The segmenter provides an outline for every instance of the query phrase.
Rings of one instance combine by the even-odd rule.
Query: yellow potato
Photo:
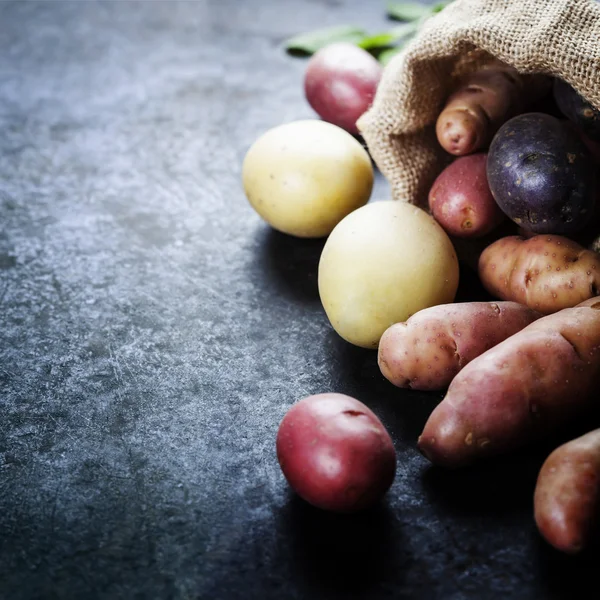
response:
[[[371,194],[373,185],[373,169],[369,155],[357,140],[337,126],[317,120],[304,120],[281,125],[266,132],[251,146],[244,160],[242,174],[244,189],[249,202],[261,217],[275,229],[294,236],[312,238],[327,236],[339,221],[354,210],[366,204]]]
[[[453,302],[457,290],[459,275],[458,261],[451,241],[438,223],[423,210],[407,203],[398,201],[381,201],[372,203],[355,211],[340,222],[329,236],[322,253],[319,265],[318,281],[320,297],[331,324],[341,337],[356,345],[367,348],[376,348],[384,331],[394,323],[405,321],[413,314],[430,306]]]

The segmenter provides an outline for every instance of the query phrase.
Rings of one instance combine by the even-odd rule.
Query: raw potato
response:
[[[372,102],[382,73],[382,66],[374,57],[365,50],[347,42],[329,44],[313,55],[307,65],[304,82],[305,95],[309,103],[321,118],[340,127],[353,134],[359,134],[356,124],[357,119],[368,109]]]
[[[595,205],[595,173],[597,169],[590,153],[573,127],[567,122],[542,113],[527,113],[515,117],[503,125],[494,138],[489,150],[487,165],[487,175],[489,186],[497,204],[507,216],[520,226],[535,233],[570,235],[582,229],[590,219]]]
[[[600,297],[589,300],[578,306],[541,318],[475,359],[454,378],[443,401],[432,412],[418,441],[419,448],[432,462],[451,467],[466,465],[480,458],[512,450],[548,434],[584,411],[597,399],[597,388],[600,377]]]
[[[522,305],[512,302],[469,302],[435,306],[418,312],[405,322],[392,325],[381,337],[378,354],[378,361],[382,374],[396,386],[421,390],[439,390],[447,387],[459,371],[475,358],[539,318],[540,314]]]
[[[308,397],[294,404],[282,420],[278,431],[276,444],[279,463],[290,486],[306,501],[322,509],[339,512],[354,512],[368,507],[381,498],[393,482],[396,466],[395,450],[389,434],[379,419],[367,406],[355,399],[342,394],[328,393]]]
[[[488,186],[486,170],[487,153],[480,153],[458,158],[441,172],[434,183],[429,194],[428,201],[431,213],[449,235],[467,238],[476,238],[488,234],[505,220],[505,216],[496,203]]]
[[[487,291],[500,299],[516,301],[545,314],[549,314],[575,305],[598,294],[600,270],[600,256],[595,253],[564,237],[552,235],[538,235],[528,239],[518,236],[511,236],[500,239],[486,248],[480,257],[478,270],[480,279]]]
[[[372,164],[368,154],[358,141],[342,129],[331,124],[315,120],[293,122],[273,128],[261,136],[248,151],[243,164],[243,185],[249,201],[258,214],[274,228],[285,233],[300,237],[314,238],[328,235],[339,221],[355,209],[366,204],[371,194],[374,180]]]
[[[507,120],[521,110],[524,96],[522,78],[514,69],[500,66],[481,70],[470,75],[450,97],[437,120],[436,131],[439,143],[447,152],[458,156],[472,153],[487,146],[498,128]]]
[[[377,348],[381,335],[392,324],[406,320],[418,311],[433,305],[452,302],[457,289],[459,273],[457,257],[451,242],[439,224],[423,210],[405,202],[397,201],[378,201],[361,208],[345,218],[333,231],[325,244],[319,264],[318,283],[321,300],[330,322],[339,335],[351,343],[367,348]]]
[[[572,554],[578,552],[584,548],[595,529],[600,508],[600,428],[559,447],[546,460],[539,474],[534,495],[534,508],[535,520],[540,532],[549,543],[559,550]]]

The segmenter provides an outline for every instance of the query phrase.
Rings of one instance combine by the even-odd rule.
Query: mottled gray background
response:
[[[247,148],[260,133],[279,123],[313,116],[302,95],[303,60],[286,56],[280,44],[288,35],[326,25],[355,22],[375,31],[385,25],[383,2],[262,0],[175,2],[6,2],[0,3],[0,595],[1,599],[150,598],[265,599],[310,598],[550,598],[566,596],[591,573],[587,561],[566,561],[542,545],[533,526],[531,496],[540,455],[525,455],[453,475],[430,468],[414,447],[426,416],[440,396],[399,392],[380,376],[373,353],[351,348],[333,333],[319,304],[315,271],[322,242],[296,240],[271,232],[250,209],[240,187],[240,164]],[[274,440],[279,421],[295,399],[327,389],[350,393],[367,402],[382,418],[394,437],[400,463],[395,483],[385,503],[365,516],[337,517],[311,509],[289,493],[275,459]],[[387,197],[387,184],[379,177],[374,197]]]

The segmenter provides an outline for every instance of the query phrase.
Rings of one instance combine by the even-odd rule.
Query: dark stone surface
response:
[[[240,187],[240,161],[258,134],[281,122],[313,116],[301,93],[302,60],[286,56],[279,45],[286,36],[327,24],[361,23],[374,31],[384,25],[383,4],[345,1],[211,0],[195,2],[4,2],[0,6],[0,595],[4,599],[179,599],[412,598],[441,599],[570,598],[593,577],[593,556],[569,559],[549,550],[539,539],[532,520],[531,498],[541,449],[452,474],[434,469],[416,452],[415,439],[440,395],[400,392],[380,376],[373,353],[348,346],[333,333],[319,304],[315,272],[322,242],[296,240],[270,231],[249,208]],[[355,395],[374,409],[392,433],[399,457],[397,478],[384,504],[367,514],[351,517],[328,515],[310,508],[290,493],[277,465],[273,442],[279,421],[295,399],[329,389]],[[387,185],[379,177],[375,197],[387,196]],[[473,292],[463,282],[463,298]]]

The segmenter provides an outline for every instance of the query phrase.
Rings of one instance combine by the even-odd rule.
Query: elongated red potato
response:
[[[518,236],[504,237],[487,247],[480,256],[478,269],[480,280],[489,293],[501,299],[515,301],[528,306],[544,314],[548,314],[572,307],[598,294],[600,289],[600,256],[565,237],[554,235],[538,235],[528,239]]]
[[[565,444],[556,449],[545,461],[539,473],[534,496],[534,510],[535,520],[540,532],[549,543],[559,550],[569,553],[576,553],[584,548],[595,528],[600,509],[600,429],[591,432]]]
[[[436,132],[439,143],[449,153],[459,156],[474,152],[487,146],[498,129],[503,123],[522,109],[524,96],[521,76],[515,70],[505,66],[486,68],[469,75],[449,98],[436,123]]]
[[[381,372],[393,385],[421,390],[438,390],[447,387],[457,373],[473,359],[525,327],[541,316],[538,312],[513,302],[470,302],[439,305],[419,311],[405,322],[393,325],[384,332],[379,344],[378,361]]]
[[[419,448],[434,463],[454,467],[468,464],[482,457],[505,452],[524,445],[553,431],[561,424],[583,412],[595,398],[600,377],[600,296],[587,301],[578,306],[541,318],[472,361],[454,378],[443,401],[432,412],[419,439]]]

